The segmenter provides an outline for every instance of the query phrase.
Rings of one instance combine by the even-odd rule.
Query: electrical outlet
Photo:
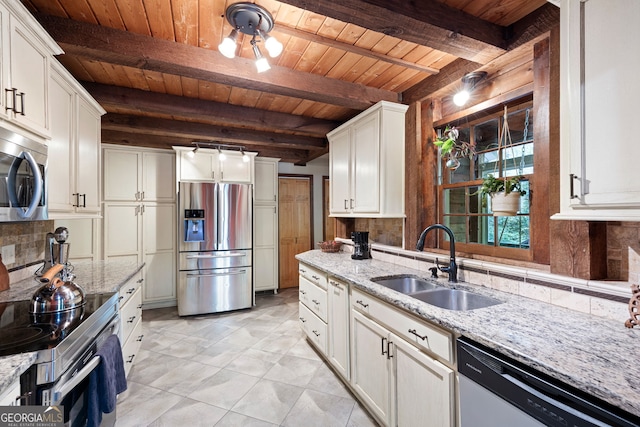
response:
[[[16,245],[12,244],[11,245],[3,246],[1,249],[2,258],[2,262],[6,265],[12,264],[15,263],[15,246]]]

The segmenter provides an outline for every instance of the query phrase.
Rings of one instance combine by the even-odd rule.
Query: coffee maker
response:
[[[356,231],[351,233],[351,238],[354,243],[354,251],[350,258],[358,260],[367,259],[371,257],[369,244],[368,241],[368,236],[369,232],[360,231]]]

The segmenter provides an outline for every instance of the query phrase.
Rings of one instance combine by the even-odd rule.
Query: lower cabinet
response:
[[[143,280],[141,271],[120,288],[120,301],[119,309],[121,326],[120,331],[120,338],[125,370],[127,377],[141,346],[143,337],[142,330],[142,284]]]
[[[18,378],[14,383],[9,386],[5,392],[0,395],[0,407],[5,406],[20,406],[20,394],[21,396],[20,387],[20,383]]]
[[[349,293],[349,289],[348,285],[334,278],[329,278],[327,291],[328,303],[328,340],[329,340],[327,357],[335,370],[346,380],[350,380],[350,355],[349,332],[350,316]]]
[[[327,302],[326,275],[314,269],[303,264],[299,265],[299,317],[301,328],[305,332],[309,339],[323,355],[327,354],[328,339],[327,334]]]

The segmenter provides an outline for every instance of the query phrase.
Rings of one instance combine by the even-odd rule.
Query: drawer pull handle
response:
[[[142,309],[143,305],[141,304],[140,303],[137,307],[137,309]]]
[[[306,323],[306,321],[303,317],[299,317],[299,318],[302,323]]]
[[[381,337],[381,355],[383,355],[387,354],[388,350],[388,346],[386,350],[385,349],[385,342],[387,339],[383,337],[382,339]]]
[[[306,295],[306,291],[302,290],[300,290],[299,293],[303,295]]]
[[[317,305],[321,304],[320,303],[320,302],[314,299],[313,298],[312,302]]]
[[[129,363],[133,363],[133,362],[135,355],[136,354],[134,354],[130,356],[126,362]]]
[[[304,274],[305,272],[306,274],[306,270],[301,268],[300,270],[299,268],[299,272]]]
[[[424,341],[428,339],[428,336],[426,335],[423,336],[419,335],[415,329],[409,329],[408,332],[414,335]]]
[[[123,298],[124,300],[124,296],[119,296],[118,301],[119,303]]]
[[[321,278],[315,275],[312,275],[312,277],[314,280],[318,280]]]
[[[143,340],[144,334],[140,335],[139,335],[137,339],[136,340],[136,341],[141,342]]]
[[[393,354],[391,352],[391,345],[393,345],[393,342],[389,341],[387,343],[387,358],[388,360],[392,358],[393,356]]]
[[[320,336],[320,332],[319,334],[316,330],[312,330],[312,331],[316,337],[319,337]]]
[[[127,321],[127,323],[133,323],[136,317],[137,316],[134,316],[130,317]]]
[[[365,308],[366,308],[370,305],[365,303],[361,300],[356,300],[356,303],[360,305]]]
[[[141,278],[137,280],[136,283],[141,283],[145,280],[142,278]]]
[[[136,289],[134,288],[129,288],[127,292],[127,294],[131,294],[135,292]]]

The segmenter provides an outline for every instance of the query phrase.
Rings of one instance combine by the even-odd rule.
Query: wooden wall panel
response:
[[[607,275],[606,248],[607,232],[607,222],[570,221],[559,220],[550,222],[550,230],[552,237],[550,247],[552,255],[550,269],[550,273],[590,280],[606,279]]]

